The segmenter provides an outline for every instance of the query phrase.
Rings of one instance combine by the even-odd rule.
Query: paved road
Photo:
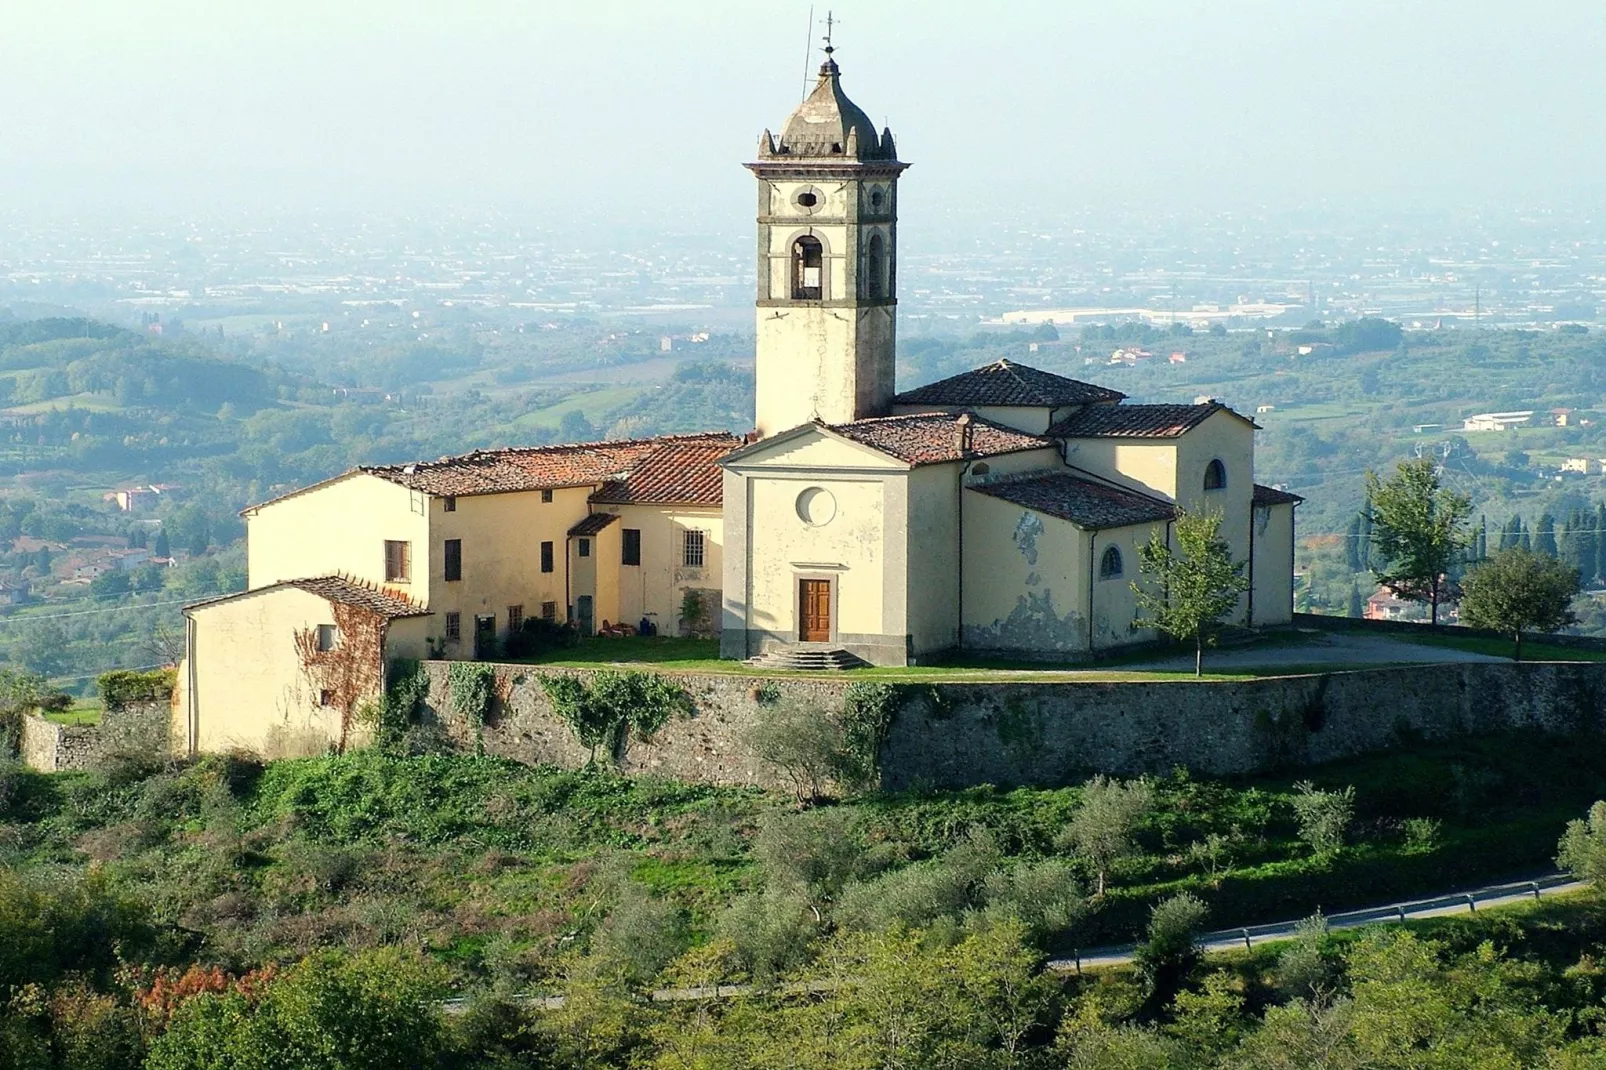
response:
[[[1365,634],[1300,630],[1298,641],[1275,645],[1205,650],[1204,665],[1207,672],[1229,672],[1284,667],[1302,667],[1328,664],[1349,666],[1377,664],[1471,662],[1505,662],[1507,658]],[[1118,666],[1122,670],[1192,671],[1194,658],[1190,653]]]
[[[1330,929],[1344,929],[1461,914],[1580,890],[1586,886],[1565,874],[1550,874],[1535,879],[1452,892],[1430,898],[1405,901],[1327,916]],[[1264,943],[1290,939],[1303,918],[1268,924],[1220,930],[1202,935],[1197,944],[1206,954],[1242,950]],[[1067,972],[1126,964],[1132,961],[1135,944],[1089,950],[1073,958],[1052,960],[1046,965],[1052,970]]]

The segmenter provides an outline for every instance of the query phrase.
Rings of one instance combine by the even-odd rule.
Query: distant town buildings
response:
[[[1535,415],[1531,409],[1524,411],[1496,412],[1478,414],[1464,418],[1462,431],[1473,432],[1501,432],[1530,423]]]

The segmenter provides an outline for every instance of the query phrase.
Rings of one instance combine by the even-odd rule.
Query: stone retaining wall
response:
[[[950,788],[986,783],[1049,786],[1075,782],[1094,772],[1129,775],[1184,766],[1202,775],[1232,775],[1319,763],[1417,741],[1522,729],[1597,738],[1606,728],[1606,663],[1458,663],[1373,669],[1236,682],[905,684],[880,757],[884,786]],[[741,738],[775,696],[834,716],[841,710],[848,680],[673,673],[696,706],[692,717],[670,721],[650,743],[630,741],[620,757],[623,770],[712,783],[779,786],[775,774],[750,755]],[[550,707],[538,675],[590,672],[496,665],[498,699],[483,730],[452,714],[444,662],[429,662],[429,711],[458,745],[516,759],[575,768],[589,756]]]
[[[127,751],[166,756],[170,717],[169,703],[164,700],[129,704],[104,711],[100,725],[64,726],[31,714],[24,715],[19,749],[23,761],[36,770],[50,772],[94,768],[108,754]]]

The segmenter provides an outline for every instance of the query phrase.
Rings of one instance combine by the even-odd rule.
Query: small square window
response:
[[[411,565],[410,543],[406,541],[386,540],[384,544],[385,560],[385,577],[387,582],[410,582]]]
[[[621,564],[629,566],[639,566],[641,562],[641,530],[625,528],[622,532],[622,551]]]
[[[554,569],[554,543],[550,541],[542,541],[540,548],[540,572],[545,573],[552,573]]]
[[[445,613],[445,637],[447,641],[458,641],[461,637],[461,617],[459,612],[454,611]]]
[[[329,707],[335,705],[335,697],[333,691],[325,689],[319,691],[319,707]]]
[[[685,567],[702,568],[705,562],[705,539],[703,531],[691,529],[684,532],[683,563]]]
[[[457,501],[456,496],[444,496],[443,503],[443,510],[446,512],[455,512],[457,509]]]
[[[462,577],[462,547],[460,539],[445,539],[443,567],[445,581],[460,581]]]
[[[336,626],[327,624],[317,626],[317,650],[321,652],[327,652],[335,649],[337,638],[337,631]]]
[[[578,541],[578,556],[585,559],[591,555],[591,540],[588,538],[580,538]]]
[[[524,608],[522,604],[507,606],[508,632],[516,632],[520,631],[524,622]]]
[[[541,499],[542,503],[551,503],[553,500],[553,491],[549,489],[543,489],[541,492]]]
[[[542,604],[541,614],[543,619],[549,622],[556,622],[556,607],[557,605],[555,601],[544,601]]]

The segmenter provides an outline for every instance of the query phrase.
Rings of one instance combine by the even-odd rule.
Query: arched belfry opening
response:
[[[792,244],[792,300],[821,300],[823,295],[824,253],[822,243],[812,235],[801,235]]]
[[[864,294],[867,299],[880,300],[887,296],[886,260],[885,241],[880,233],[873,233],[869,240],[866,257]]]

